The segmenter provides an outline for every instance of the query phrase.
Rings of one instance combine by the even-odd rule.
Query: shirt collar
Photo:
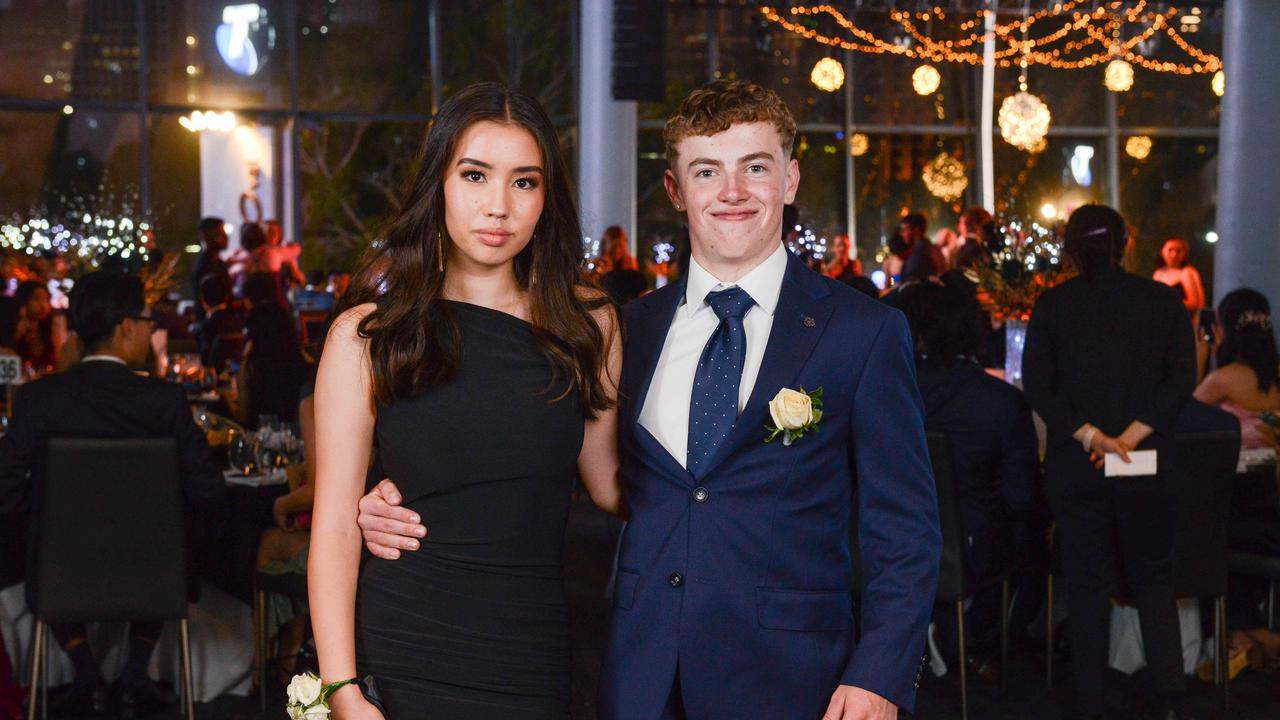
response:
[[[81,362],[84,363],[96,361],[112,362],[127,366],[127,363],[122,359],[113,355],[101,354],[94,354],[82,358]]]
[[[780,295],[782,281],[786,271],[788,251],[780,241],[774,252],[735,283],[723,283],[702,267],[691,257],[690,267],[684,302],[686,314],[691,315],[704,305],[707,293],[735,286],[740,287],[749,294],[757,306],[771,316],[774,312]]]

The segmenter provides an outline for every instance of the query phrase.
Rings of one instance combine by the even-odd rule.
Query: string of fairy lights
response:
[[[1022,18],[987,26],[991,10],[980,9],[957,22],[945,22],[952,13],[939,6],[925,11],[891,10],[888,33],[859,26],[836,7],[825,4],[792,7],[783,11],[767,5],[760,10],[763,19],[803,38],[834,48],[870,54],[889,54],[923,61],[911,74],[912,88],[922,97],[938,93],[943,77],[933,63],[984,64],[984,45],[990,40],[994,44],[993,63],[1000,68],[1019,68],[1018,91],[1002,100],[997,117],[1002,139],[1031,155],[1044,150],[1052,114],[1045,101],[1028,90],[1028,69],[1036,66],[1072,70],[1105,65],[1102,82],[1109,91],[1121,94],[1135,87],[1135,66],[1154,72],[1181,75],[1211,75],[1210,88],[1219,98],[1226,90],[1221,58],[1196,46],[1185,35],[1197,31],[1202,19],[1200,8],[1155,7],[1147,0],[1129,1],[1063,0],[1032,13],[1026,6]],[[943,153],[930,162],[930,191],[944,199],[957,191],[956,165],[960,162]],[[829,93],[841,89],[846,78],[842,64],[827,56],[815,64],[809,78],[814,86]],[[1168,37],[1187,60],[1156,60],[1144,54],[1157,36]],[[1150,137],[1135,137],[1126,143],[1126,153],[1141,160],[1150,152]],[[827,34],[821,28],[832,23],[840,29]]]

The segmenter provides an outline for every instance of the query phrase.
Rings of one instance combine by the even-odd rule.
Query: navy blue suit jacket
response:
[[[935,589],[940,547],[936,500],[907,325],[901,313],[815,272],[790,256],[759,377],[741,416],[699,483],[637,422],[661,349],[686,287],[680,282],[630,303],[624,311],[626,337],[621,392],[622,480],[631,518],[620,549],[610,638],[600,685],[601,720],[652,720],[662,713],[678,670],[683,702],[690,718],[746,717],[783,720],[819,720],[838,684],[859,685],[911,710]],[[819,430],[784,447],[780,440],[764,444],[767,405],[780,388],[823,389],[824,413]],[[861,636],[855,640],[848,533],[853,502],[858,502],[862,577]]]

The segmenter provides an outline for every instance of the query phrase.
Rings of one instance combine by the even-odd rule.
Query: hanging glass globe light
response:
[[[832,58],[827,57],[820,60],[815,64],[811,72],[810,79],[813,85],[819,89],[828,92],[835,92],[841,88],[845,79],[844,69],[839,62]]]
[[[859,157],[865,154],[869,147],[869,140],[867,135],[863,133],[856,133],[852,135],[849,148],[852,156]]]
[[[1131,136],[1126,140],[1125,147],[1126,154],[1138,160],[1142,160],[1148,157],[1153,147],[1153,141],[1149,136],[1141,135],[1136,136]]]
[[[968,178],[964,163],[947,153],[943,152],[939,154],[923,168],[922,179],[929,192],[945,201],[951,201],[960,197],[968,184]]]
[[[1131,64],[1125,60],[1116,58],[1110,61],[1105,69],[1104,83],[1108,90],[1119,93],[1127,91],[1133,86],[1134,78],[1134,70]]]
[[[915,92],[920,95],[925,96],[933,93],[939,88],[941,80],[940,72],[933,66],[928,64],[923,64],[916,68],[912,75],[912,82]]]
[[[1220,97],[1224,96],[1225,86],[1225,76],[1224,71],[1220,70],[1213,75],[1211,82],[1211,87],[1214,94]]]
[[[1022,91],[1014,95],[1007,97],[1002,103],[998,113],[998,121],[1002,138],[1010,144],[1026,151],[1035,145],[1046,136],[1051,120],[1051,114],[1046,104],[1038,97],[1028,92]]]

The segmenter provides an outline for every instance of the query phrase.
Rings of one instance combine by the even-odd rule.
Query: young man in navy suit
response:
[[[783,206],[794,199],[801,173],[791,153],[796,123],[777,94],[748,82],[717,81],[690,95],[666,124],[666,189],[675,209],[688,217],[692,257],[686,278],[630,303],[624,310],[626,343],[620,388],[621,476],[631,518],[619,553],[611,636],[600,683],[599,717],[610,720],[757,718],[779,719],[884,720],[912,707],[934,594],[940,547],[936,502],[908,328],[902,314],[809,269],[780,243]],[[371,551],[387,558],[423,532],[388,503],[399,497],[386,482],[363,499],[361,523]],[[862,584],[857,636],[850,592],[854,577],[848,537],[856,502]],[[821,414],[806,394],[821,391]]]

